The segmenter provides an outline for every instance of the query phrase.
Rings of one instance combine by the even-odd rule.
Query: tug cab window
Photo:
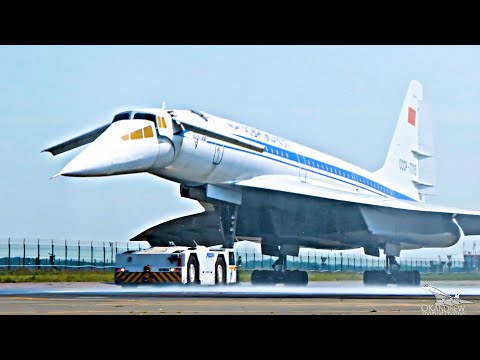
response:
[[[144,113],[135,113],[133,118],[136,119],[140,119],[149,120],[153,122],[157,121],[156,120],[156,116],[152,114]]]

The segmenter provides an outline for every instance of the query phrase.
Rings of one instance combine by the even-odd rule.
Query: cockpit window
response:
[[[156,116],[152,114],[144,113],[135,113],[134,115],[134,119],[142,119],[149,120],[155,122],[156,118]]]
[[[120,113],[114,116],[112,123],[117,121],[122,120],[130,119],[130,117],[131,113],[129,112],[122,112],[124,113]]]

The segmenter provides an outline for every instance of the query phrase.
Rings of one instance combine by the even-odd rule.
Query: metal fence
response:
[[[335,272],[339,271],[352,272],[362,272],[366,270],[381,270],[385,268],[385,258],[362,255],[342,255],[334,252],[325,253],[314,251],[316,252],[308,252],[296,257],[287,256],[287,269],[292,269],[311,271],[322,271]],[[467,262],[462,258],[449,257],[441,261],[438,257],[401,257],[396,259],[402,270],[417,270],[422,273],[431,272],[473,272],[478,271],[478,263],[471,262]],[[237,251],[237,259],[240,259],[241,266],[244,270],[265,269],[271,269],[277,257],[273,257],[254,252],[243,252]]]
[[[46,239],[12,239],[0,239],[0,269],[30,268],[81,269],[89,270],[94,269],[110,269],[115,266],[116,254],[129,250],[138,250],[142,248],[149,247],[135,242],[99,242],[44,240]]]
[[[115,267],[116,254],[129,250],[137,250],[149,247],[148,243],[126,242],[79,241],[35,239],[9,239],[0,239],[0,269],[30,268],[37,269],[41,268],[70,269],[103,269],[107,270]],[[314,251],[310,252],[302,252],[299,257],[287,256],[287,268],[310,271],[326,271],[333,272],[342,271],[361,272],[367,270],[379,270],[384,268],[385,264],[384,257],[375,257],[364,255],[347,255],[336,252],[329,252]],[[449,257],[443,260],[431,257],[400,257],[398,261],[402,270],[411,270],[415,269],[421,272],[473,272],[479,269],[480,256],[476,257]],[[266,269],[271,269],[277,258],[262,254],[258,252],[237,250],[236,254],[243,270]]]

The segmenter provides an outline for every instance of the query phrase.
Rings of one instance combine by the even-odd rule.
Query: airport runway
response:
[[[366,287],[360,282],[350,281],[326,282],[311,282],[308,287],[288,287],[281,285],[264,287],[245,284],[222,287],[205,286],[197,287],[173,286],[139,286],[135,288],[123,288],[111,283],[34,283],[0,284],[0,315],[42,315],[81,315],[85,314],[98,315],[234,315],[250,314],[275,315],[380,314],[408,314],[415,315],[430,314],[435,310],[439,315],[451,310],[434,308],[435,299],[433,295],[421,287]],[[453,309],[458,314],[480,314],[480,281],[438,281],[430,284],[451,295],[458,293],[461,299],[474,301],[459,308]]]

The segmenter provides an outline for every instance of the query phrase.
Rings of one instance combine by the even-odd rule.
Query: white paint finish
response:
[[[128,121],[119,121],[114,123],[84,150],[74,158],[62,169],[61,174],[71,176],[102,176],[147,171],[155,162],[161,151],[167,154],[170,152],[168,148],[163,147],[159,147],[156,135],[146,138],[130,140],[123,140],[122,137],[135,131],[144,129],[146,127],[151,127],[153,123],[146,120],[132,120]]]
[[[166,268],[185,268],[185,264],[184,260],[181,267],[176,263],[172,263],[168,259],[175,250],[186,250],[186,247],[177,247],[173,248],[161,247],[153,247],[148,249],[137,251],[130,253],[125,253],[117,254],[116,259],[116,268],[124,268],[129,272],[143,272],[145,265],[150,265],[152,272],[164,271]],[[159,249],[163,251],[158,251]]]
[[[381,169],[377,171],[380,176],[396,186],[404,194],[416,200],[420,200],[418,189],[412,181],[413,180],[418,181],[419,164],[418,157],[411,151],[419,148],[419,125],[421,121],[421,117],[420,104],[423,99],[423,90],[422,86],[418,81],[412,80],[409,85],[390,146],[388,152],[385,162]],[[409,120],[409,112],[414,111],[413,124]],[[405,169],[403,171],[399,165],[401,161],[404,165]]]

